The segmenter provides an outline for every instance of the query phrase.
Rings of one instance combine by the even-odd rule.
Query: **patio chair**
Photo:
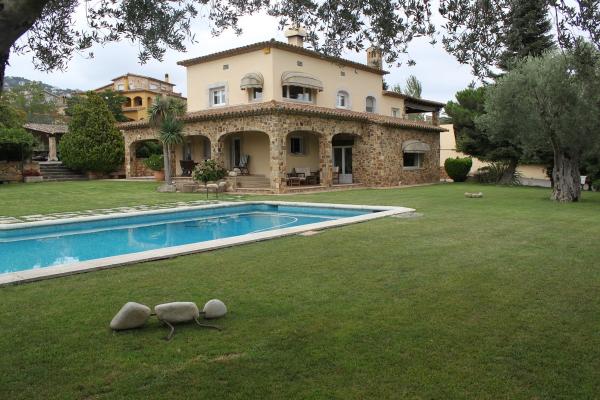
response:
[[[240,157],[239,166],[235,166],[240,170],[240,174],[243,175],[249,175],[249,171],[248,167],[250,156],[246,154]]]
[[[195,167],[198,163],[192,160],[180,160],[180,166],[182,171],[181,176],[186,177],[190,177],[192,174],[192,172]]]
[[[339,184],[339,174],[340,176],[339,169],[340,169],[339,166],[334,166],[332,172],[332,184]]]

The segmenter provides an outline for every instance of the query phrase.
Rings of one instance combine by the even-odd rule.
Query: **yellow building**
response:
[[[148,109],[157,95],[165,95],[185,99],[180,93],[176,93],[173,89],[175,85],[169,82],[169,75],[165,74],[164,81],[150,77],[128,73],[112,79],[112,83],[94,90],[100,92],[107,90],[113,90],[118,92],[125,96],[127,100],[123,107],[123,114],[132,121],[143,120],[147,119]]]

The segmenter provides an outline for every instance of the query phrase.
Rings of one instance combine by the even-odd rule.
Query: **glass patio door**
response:
[[[231,168],[233,168],[239,166],[241,157],[241,139],[238,137],[232,139],[231,146]]]
[[[349,184],[353,183],[352,170],[352,146],[333,146],[333,166],[338,167],[339,175],[339,184]]]

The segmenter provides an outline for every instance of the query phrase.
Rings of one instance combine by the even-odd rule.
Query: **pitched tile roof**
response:
[[[411,96],[393,91],[383,91],[383,95],[392,97],[401,98],[419,104],[425,105],[442,108],[447,104],[439,102],[423,99]]]
[[[267,102],[255,103],[233,106],[213,108],[205,110],[187,113],[180,119],[186,122],[193,122],[210,120],[216,118],[227,118],[278,113],[300,115],[314,116],[337,119],[376,123],[382,125],[416,129],[439,132],[445,131],[446,129],[428,123],[380,115],[378,114],[341,109],[322,107],[309,104],[276,101],[272,100]],[[116,125],[121,129],[125,130],[148,127],[149,125],[148,121],[133,121]]]
[[[65,133],[69,130],[67,125],[51,124],[31,123],[27,123],[22,126],[26,129],[52,135]]]
[[[325,60],[381,75],[389,74],[387,71],[364,64],[334,56],[328,55],[312,50],[271,39],[270,41],[265,41],[223,51],[177,62],[177,64],[187,67],[192,65],[220,59],[226,57],[247,53],[269,47],[284,50],[311,57]]]

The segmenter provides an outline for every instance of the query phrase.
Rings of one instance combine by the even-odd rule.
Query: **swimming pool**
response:
[[[181,209],[159,210],[98,217],[87,217],[0,226],[0,277],[10,276],[26,279],[37,276],[47,276],[94,268],[100,268],[137,261],[167,257],[247,242],[351,223],[412,210],[394,207],[377,207],[303,203],[269,202],[241,202],[189,207]]]

